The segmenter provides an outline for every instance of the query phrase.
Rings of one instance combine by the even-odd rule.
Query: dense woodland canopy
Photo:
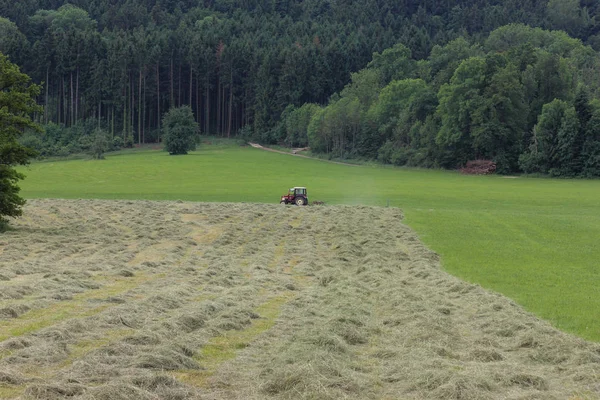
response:
[[[596,51],[560,31],[547,31],[522,25],[508,25],[492,32],[482,44],[471,44],[461,37],[443,46],[435,46],[426,60],[414,60],[408,48],[400,44],[375,55],[366,68],[352,75],[351,82],[325,106],[306,104],[300,107],[289,106],[284,112],[279,135],[292,145],[310,145],[314,151],[327,153],[337,157],[356,157],[377,158],[383,162],[401,165],[454,168],[474,159],[493,160],[502,174],[521,171],[559,176],[600,176],[600,102],[595,98],[599,92],[600,59]]]
[[[493,158],[503,172],[523,171],[568,175],[600,175],[600,105],[597,101],[600,39],[600,7],[595,0],[575,0],[304,0],[71,0],[0,0],[0,50],[38,83],[45,83],[39,100],[45,110],[37,119],[46,126],[44,135],[27,135],[25,143],[40,150],[42,155],[63,154],[93,148],[93,132],[103,128],[115,147],[160,141],[162,116],[173,107],[190,106],[203,134],[251,136],[264,142],[306,145],[335,157],[365,157],[402,165],[456,167],[473,158]]]

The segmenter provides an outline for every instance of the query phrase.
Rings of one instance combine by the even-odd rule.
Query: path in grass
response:
[[[407,223],[417,231],[423,241],[442,256],[444,268],[460,277],[504,293],[560,328],[594,340],[600,340],[600,298],[597,294],[597,283],[600,279],[600,246],[595,245],[600,232],[600,181],[539,179],[463,176],[450,172],[368,167],[348,167],[248,148],[222,145],[205,147],[187,156],[171,156],[161,151],[139,151],[111,156],[99,161],[76,161],[36,163],[24,171],[29,177],[21,184],[25,197],[161,199],[172,200],[254,202],[276,203],[290,186],[308,186],[310,200],[320,200],[332,204],[363,204],[400,207],[407,215]]]
[[[269,147],[265,147],[259,144],[255,143],[250,143],[248,144],[254,148],[271,152],[293,156],[303,158],[311,159],[315,160],[322,161],[334,164],[350,166],[358,166],[358,164],[353,164],[345,162],[336,161],[320,159],[301,154],[287,152],[275,149]]]
[[[82,200],[31,200],[23,216],[3,238],[3,253],[0,259],[0,397],[4,399],[215,399],[388,399],[508,398],[600,398],[598,369],[600,346],[561,332],[523,310],[508,299],[451,276],[440,269],[438,256],[424,247],[403,223],[400,209],[357,206],[296,207],[264,204]]]

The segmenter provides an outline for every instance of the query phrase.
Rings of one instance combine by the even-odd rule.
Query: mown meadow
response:
[[[441,255],[444,268],[456,276],[509,296],[528,310],[549,321],[556,327],[594,341],[600,341],[600,299],[597,295],[597,285],[600,280],[600,246],[596,246],[600,233],[600,180],[564,180],[493,176],[484,177],[464,176],[454,172],[369,166],[348,166],[263,151],[251,148],[219,143],[202,147],[186,156],[171,156],[159,150],[137,150],[108,155],[105,160],[39,161],[22,170],[28,177],[20,184],[25,198],[72,198],[182,200],[212,202],[238,202],[277,203],[281,194],[292,186],[308,186],[310,200],[320,200],[330,204],[359,204],[398,207],[404,211],[407,224],[417,232],[424,243]],[[301,232],[295,240],[303,240]]]

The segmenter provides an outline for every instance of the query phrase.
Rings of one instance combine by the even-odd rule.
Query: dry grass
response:
[[[600,399],[600,346],[559,332],[501,296],[455,279],[440,270],[437,256],[425,248],[402,222],[400,210],[363,207],[286,207],[265,205],[164,202],[35,200],[27,205],[24,216],[0,240],[0,398],[36,399],[260,399],[265,398],[298,399]]]

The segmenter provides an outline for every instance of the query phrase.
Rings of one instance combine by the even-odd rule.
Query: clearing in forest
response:
[[[13,224],[14,229],[0,236],[0,398],[53,399],[68,397],[76,399],[383,399],[600,399],[600,346],[553,329],[506,298],[441,272],[438,260],[402,222],[402,212],[394,208],[351,207],[287,207],[276,205],[131,201],[67,200],[33,200],[26,206],[24,217]]]

